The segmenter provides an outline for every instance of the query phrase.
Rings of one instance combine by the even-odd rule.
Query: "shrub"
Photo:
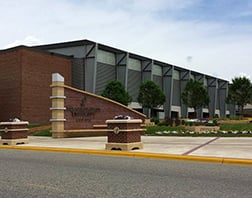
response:
[[[215,120],[207,122],[205,125],[208,126],[218,126],[218,122],[215,118]]]
[[[178,126],[181,124],[181,120],[177,118],[175,120],[175,125]]]
[[[168,118],[165,120],[167,124],[165,125],[168,126],[172,126],[173,124],[173,119],[172,118]]]
[[[181,124],[184,125],[186,125],[187,124],[185,120],[181,120]]]
[[[165,120],[160,122],[159,121],[158,126],[168,126],[169,122],[168,124],[167,121],[166,122]]]
[[[160,123],[159,119],[157,118],[151,118],[150,121],[155,123],[156,125]]]

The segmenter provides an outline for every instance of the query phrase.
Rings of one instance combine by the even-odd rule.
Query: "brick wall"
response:
[[[20,64],[20,60],[18,52],[18,50],[6,50],[8,51],[4,51],[0,52],[0,121],[8,121],[9,118],[13,118],[19,116],[21,112],[21,102],[20,89],[21,83]]]
[[[37,52],[32,50],[22,49],[20,52],[21,56],[22,72],[22,88],[21,92],[22,96],[21,107],[21,115],[22,119],[27,120],[34,123],[48,123],[51,116],[51,112],[49,109],[51,106],[51,99],[50,101],[51,91],[50,85],[51,83],[52,73],[59,73],[65,77],[65,83],[70,86],[71,78],[71,61],[70,59],[50,54]]]
[[[50,95],[51,97],[51,90],[50,86],[52,73],[59,73],[65,77],[65,83],[70,86],[71,82],[71,60],[66,57],[51,54],[32,50],[26,47],[17,47],[16,49],[10,50],[6,53],[0,53],[0,97],[1,95],[0,107],[5,107],[4,111],[0,111],[0,120],[5,120],[11,117],[18,117],[23,120],[27,120],[31,123],[49,123],[49,119],[51,118],[51,112],[49,109],[51,106]],[[2,96],[6,99],[2,101]]]
[[[94,125],[105,125],[105,121],[109,119],[113,119],[117,115],[127,115],[132,117],[136,119],[140,119],[145,120],[145,116],[143,114],[137,113],[126,107],[102,98],[88,93],[87,92],[77,91],[71,89],[65,88],[65,95],[66,97],[65,102],[65,106],[67,109],[65,112],[65,116],[66,120],[65,125],[65,130],[76,129],[92,129]]]

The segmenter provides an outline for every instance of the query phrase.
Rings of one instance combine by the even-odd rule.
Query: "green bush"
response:
[[[181,124],[181,120],[177,118],[175,120],[175,126],[179,126]]]
[[[160,123],[159,119],[157,118],[151,118],[150,121],[155,123],[156,125]]]
[[[186,121],[185,120],[181,120],[181,124],[184,125],[186,125]]]
[[[168,122],[164,120],[164,121],[159,122],[158,125],[159,126],[168,126],[169,123]]]
[[[207,122],[205,125],[208,126],[218,126],[219,125],[217,120],[215,118],[215,120]]]
[[[164,121],[166,121],[166,126],[173,126],[173,119],[172,118],[168,118]]]

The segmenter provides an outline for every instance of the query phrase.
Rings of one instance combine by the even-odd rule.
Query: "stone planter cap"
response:
[[[142,120],[140,119],[116,119],[112,120],[106,120],[107,125],[109,123],[142,123]]]
[[[17,122],[0,122],[0,125],[22,125],[27,124],[28,126],[29,122],[27,121],[21,121]]]

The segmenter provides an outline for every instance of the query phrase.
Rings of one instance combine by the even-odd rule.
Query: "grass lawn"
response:
[[[233,124],[224,124],[220,125],[220,130],[227,131],[252,131],[252,123],[235,123]]]
[[[47,130],[42,130],[34,134],[33,136],[45,136],[49,137],[52,136],[51,129],[45,129]]]

